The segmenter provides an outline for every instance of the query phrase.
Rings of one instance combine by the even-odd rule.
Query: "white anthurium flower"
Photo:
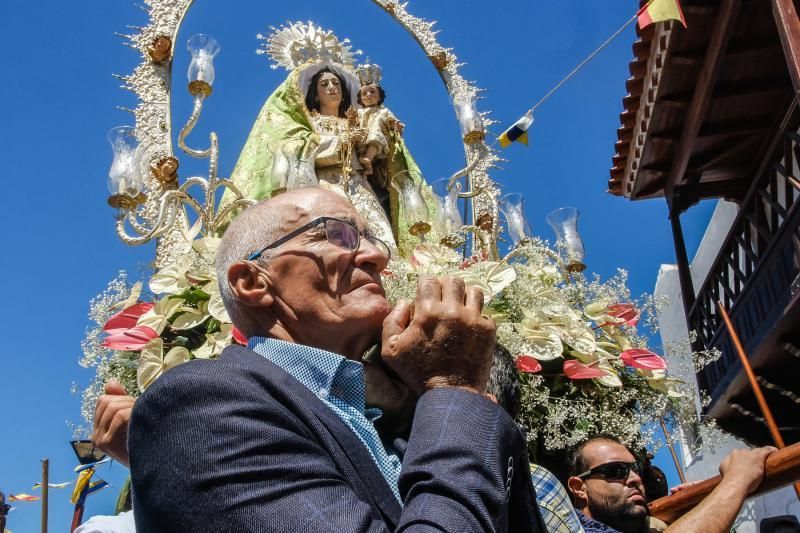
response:
[[[607,375],[599,378],[595,378],[596,381],[607,387],[622,387],[622,382],[613,366],[608,361],[603,360],[595,367],[601,370],[606,371]]]
[[[584,309],[584,312],[588,318],[596,322],[602,319],[603,315],[607,315],[607,307],[610,302],[606,300],[600,300],[598,301],[592,302],[586,305]]]
[[[216,280],[213,280],[202,289],[211,296],[208,302],[208,311],[212,317],[223,323],[223,324],[232,322],[231,321],[223,302],[218,284]]]
[[[614,355],[611,351],[619,351],[620,347],[616,343],[612,343],[598,340],[596,343],[597,346],[596,351],[599,355],[605,359],[619,359],[618,355]]]
[[[533,319],[524,319],[520,325],[520,333],[526,340],[530,342],[531,348],[530,354],[538,360],[547,361],[561,357],[564,349],[559,334],[554,330],[547,328],[543,328]]]
[[[618,345],[621,352],[627,351],[633,347],[630,341],[627,336],[623,335],[610,335]]]
[[[145,326],[149,327],[155,331],[160,335],[168,324],[169,319],[181,308],[185,301],[185,299],[173,297],[169,295],[163,297],[156,303],[154,307],[142,315],[137,322],[137,326]]]
[[[484,309],[484,314],[495,321],[496,324],[504,324],[509,322],[508,315],[505,313],[490,309]]]
[[[141,281],[137,281],[132,287],[129,295],[126,299],[122,301],[117,303],[111,307],[112,310],[121,309],[126,309],[138,303],[139,298],[141,294],[142,286],[143,286]]]
[[[214,237],[205,237],[205,238],[194,240],[192,244],[193,249],[202,256],[211,258],[215,257],[221,239]]]
[[[139,362],[137,372],[137,384],[142,393],[160,376],[167,370],[187,361],[191,358],[189,352],[185,347],[173,347],[165,356],[163,352],[163,339],[159,338],[155,338],[149,342],[143,349],[139,357]]]
[[[549,265],[547,266],[536,267],[533,272],[534,276],[538,277],[540,281],[549,287],[554,285],[563,279],[560,274],[557,268]]]
[[[516,278],[516,272],[512,266],[502,262],[481,261],[472,265],[466,270],[455,272],[454,275],[463,278],[466,286],[476,287],[483,291],[487,301],[511,284]]]
[[[576,359],[585,364],[590,364],[595,362],[600,358],[593,352],[583,352],[575,350],[570,350],[568,354]]]
[[[426,243],[417,245],[411,255],[409,263],[414,270],[430,273],[437,273],[445,271],[447,267],[459,263],[461,259],[460,255],[452,249],[446,246],[434,243]]]
[[[172,329],[177,330],[182,330],[191,329],[205,322],[210,316],[207,311],[208,301],[201,301],[198,308],[182,306],[176,311],[182,313],[177,316],[171,325]]]
[[[214,271],[209,268],[204,269],[193,269],[187,272],[187,278],[191,278],[194,282],[206,282],[215,281],[216,275]],[[202,290],[206,291],[206,287],[203,287]]]
[[[218,356],[225,348],[231,344],[233,338],[232,333],[233,324],[222,324],[220,332],[213,334],[206,334],[206,343],[192,353],[197,358],[212,358]]]
[[[192,258],[188,255],[183,255],[173,264],[160,270],[150,279],[149,286],[150,290],[155,294],[178,294],[190,286],[186,276],[186,274],[192,264]]]
[[[652,370],[642,369],[637,369],[638,373],[647,379],[648,385],[655,390],[663,393],[672,398],[681,398],[686,397],[684,393],[677,389],[677,385],[683,383],[682,381],[674,378],[668,378],[665,369],[656,369]]]

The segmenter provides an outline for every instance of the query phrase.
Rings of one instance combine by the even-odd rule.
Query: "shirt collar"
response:
[[[603,523],[588,517],[576,508],[575,510],[581,525],[588,531],[600,533],[620,533],[619,531]]]
[[[283,369],[319,397],[326,400],[331,393],[364,412],[365,393],[364,374],[362,363],[350,360],[338,354],[309,346],[264,337],[254,336],[247,343],[249,348]]]

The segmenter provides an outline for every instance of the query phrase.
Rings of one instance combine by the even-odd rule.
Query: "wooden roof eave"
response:
[[[630,143],[626,151],[624,172],[620,186],[622,194],[630,200],[639,199],[634,192],[641,187],[640,176],[638,172],[644,147],[647,139],[652,111],[658,95],[662,69],[666,63],[666,59],[675,22],[667,21],[662,23],[657,23],[650,39],[649,55],[643,77],[635,83],[631,79],[626,84],[627,88],[635,87],[640,90],[638,101],[630,134]],[[633,108],[626,108],[624,114],[633,112]],[[638,65],[635,71],[642,72]],[[629,100],[622,101],[628,104]]]

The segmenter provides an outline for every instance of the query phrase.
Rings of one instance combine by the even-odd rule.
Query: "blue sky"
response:
[[[106,178],[111,157],[105,134],[114,126],[133,123],[131,115],[116,108],[136,105],[132,94],[122,90],[112,73],[129,73],[139,62],[137,54],[113,34],[145,22],[145,13],[128,0],[89,0],[74,4],[47,0],[7,5],[0,42],[6,51],[1,89],[0,141],[6,191],[2,219],[4,251],[1,265],[6,295],[1,311],[6,338],[3,344],[0,396],[4,412],[0,442],[0,491],[28,493],[41,474],[39,458],[50,457],[52,482],[72,480],[76,461],[67,442],[72,436],[67,421],[79,422],[79,398],[70,392],[72,384],[86,385],[91,374],[78,366],[80,343],[88,323],[88,302],[123,268],[137,280],[153,256],[153,246],[128,248],[114,235],[113,211],[106,204]],[[388,106],[407,124],[405,138],[429,181],[448,176],[464,163],[456,119],[437,74],[412,39],[383,12],[366,0],[350,2],[229,0],[225,2],[197,2],[188,15],[180,34],[175,63],[173,111],[176,131],[191,109],[185,90],[188,56],[184,43],[195,32],[214,35],[221,45],[214,91],[190,144],[205,146],[209,130],[219,133],[221,145],[221,174],[228,175],[263,101],[285,74],[269,68],[264,56],[256,56],[256,34],[290,20],[312,20],[350,40],[383,67]],[[632,26],[537,111],[529,149],[516,145],[503,152],[508,161],[493,176],[505,192],[523,192],[534,233],[553,239],[544,215],[556,207],[575,206],[582,211],[581,225],[589,269],[607,278],[619,268],[628,269],[633,293],[652,292],[659,264],[675,262],[664,200],[632,203],[605,193],[634,35]],[[478,106],[503,123],[493,128],[498,135],[636,11],[635,0],[561,0],[557,2],[414,1],[408,6],[412,13],[439,21],[440,42],[453,48],[465,65],[461,73],[487,90]],[[696,248],[713,203],[693,207],[683,221],[690,254]],[[54,531],[67,528],[72,514],[67,490],[51,491],[50,522]],[[16,532],[34,531],[38,525],[40,505],[20,503],[10,516],[9,527]],[[116,488],[97,493],[89,502],[86,515],[112,512]],[[206,173],[208,167],[181,154],[181,176]],[[98,472],[116,486],[121,484],[126,472],[115,464]]]

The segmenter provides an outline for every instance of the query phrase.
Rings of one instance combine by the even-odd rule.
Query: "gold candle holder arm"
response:
[[[199,158],[206,158],[212,155],[212,151],[214,147],[213,140],[217,137],[212,132],[212,144],[207,150],[196,150],[191,148],[186,145],[185,140],[193,130],[199,120],[203,106],[204,98],[196,97],[194,100],[194,105],[192,113],[184,126],[180,132],[178,138],[178,144],[181,149],[192,157]]]

